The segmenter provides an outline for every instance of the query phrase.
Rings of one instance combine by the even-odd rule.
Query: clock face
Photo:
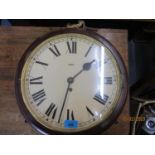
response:
[[[46,133],[45,128],[48,131],[54,131],[68,133],[74,133],[86,131],[99,125],[102,124],[108,120],[118,108],[122,106],[125,98],[124,91],[125,84],[122,74],[123,74],[118,62],[118,56],[115,55],[109,47],[105,45],[103,41],[87,34],[75,32],[63,32],[55,35],[51,35],[41,41],[34,46],[23,59],[25,60],[20,64],[19,74],[17,73],[20,79],[18,82],[18,89],[22,103],[20,101],[20,107],[24,107],[26,110],[25,115],[31,115],[31,122],[35,122],[43,129],[38,129]]]

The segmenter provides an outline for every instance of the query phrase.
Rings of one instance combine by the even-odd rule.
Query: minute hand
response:
[[[91,64],[96,60],[92,60],[91,62],[83,64],[83,68],[76,74],[74,75],[76,76],[70,77],[67,79],[68,85],[65,95],[62,107],[60,113],[58,121],[59,123],[62,115],[62,114],[66,101],[68,94],[70,86],[74,81],[74,79],[84,71],[88,71],[91,67]]]
[[[60,113],[58,121],[59,124],[61,118],[62,112],[64,108],[66,101],[69,90],[71,82],[68,80],[68,85],[65,95],[62,107]]]
[[[74,79],[84,71],[86,71],[90,70],[92,63],[96,61],[94,60],[91,61],[91,62],[83,64],[83,68],[76,74],[73,76],[73,80]]]

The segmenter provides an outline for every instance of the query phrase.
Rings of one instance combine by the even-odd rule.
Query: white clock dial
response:
[[[21,74],[21,91],[24,102],[28,110],[35,119],[42,125],[51,130],[63,132],[77,132],[87,130],[106,120],[112,113],[116,105],[121,94],[122,82],[120,70],[115,58],[109,49],[100,42],[93,38],[82,34],[72,33],[66,33],[53,36],[45,40],[34,49],[33,50],[27,59]]]

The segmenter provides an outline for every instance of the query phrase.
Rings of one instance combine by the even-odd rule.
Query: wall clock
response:
[[[66,29],[53,32],[42,37],[35,41],[26,51],[23,55],[19,63],[17,68],[15,84],[17,101],[21,111],[25,117],[26,120],[38,131],[44,134],[96,134],[108,128],[112,124],[113,124],[120,113],[126,100],[127,94],[127,76],[124,64],[119,54],[112,44],[100,35],[90,30],[86,30],[66,28]]]

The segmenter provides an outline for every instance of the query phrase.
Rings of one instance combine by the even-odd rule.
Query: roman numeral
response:
[[[72,41],[71,44],[71,46],[69,42],[67,42],[67,46],[69,51],[69,53],[74,54],[78,53],[77,52],[77,43],[74,41]]]
[[[46,111],[45,113],[47,116],[51,116],[49,115],[53,112],[52,118],[54,119],[57,111],[57,107],[56,109],[54,102],[53,104],[52,102]]]
[[[44,66],[48,66],[48,64],[40,61],[36,61],[36,63],[37,63]]]
[[[53,119],[54,119],[57,111],[57,108],[56,108],[53,113],[52,118]]]
[[[93,112],[86,106],[86,109],[90,115],[94,116]]]
[[[94,98],[95,100],[104,105],[105,105],[107,101],[109,98],[109,96],[105,95],[104,94],[102,98],[99,94],[96,94]]]
[[[112,77],[104,77],[104,84],[112,84]]]
[[[41,90],[33,94],[32,97],[35,103],[37,101],[38,102],[37,105],[40,105],[46,98],[45,97],[46,95],[44,89]]]
[[[57,47],[55,46],[57,45],[54,45],[54,49],[53,50],[50,46],[49,50],[57,57],[61,55]]]
[[[91,45],[85,55],[86,58],[87,56],[91,50],[92,48],[92,47]]]
[[[40,100],[37,104],[38,107],[46,98],[44,98]]]
[[[74,115],[73,110],[70,115],[70,111],[71,110],[67,109],[67,120],[71,120],[69,119],[74,120]]]
[[[44,78],[41,76],[36,78],[30,79],[30,84],[43,84],[43,82],[41,80]]]

